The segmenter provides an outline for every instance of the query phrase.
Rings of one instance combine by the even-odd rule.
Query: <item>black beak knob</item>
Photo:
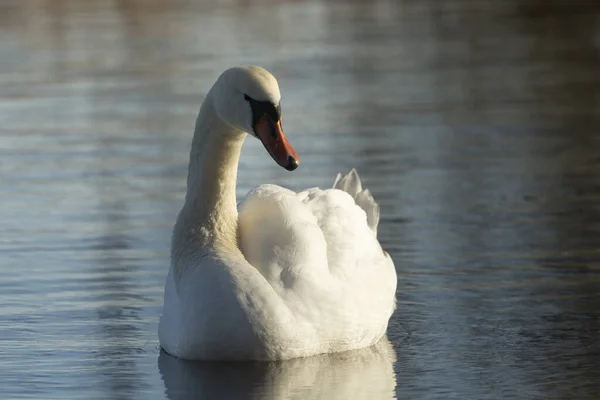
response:
[[[295,158],[291,156],[288,156],[288,162],[286,166],[284,168],[289,171],[291,171],[295,170],[298,166],[299,164]]]

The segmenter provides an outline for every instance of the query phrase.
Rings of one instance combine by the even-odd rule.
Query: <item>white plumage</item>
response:
[[[284,359],[355,349],[375,344],[384,335],[395,304],[396,274],[392,260],[377,241],[379,207],[368,190],[364,190],[356,170],[343,177],[339,174],[332,189],[313,188],[297,193],[275,185],[261,185],[253,190],[235,207],[235,180],[241,144],[254,116],[251,108],[240,110],[244,103],[230,97],[240,92],[261,100],[279,99],[279,90],[275,79],[263,69],[253,67],[228,70],[219,79],[205,100],[199,115],[191,153],[187,196],[173,233],[172,264],[167,280],[163,313],[160,320],[159,335],[162,347],[171,354],[185,359]],[[277,158],[281,148],[271,149],[263,139],[266,148],[281,166],[286,163],[285,155]]]

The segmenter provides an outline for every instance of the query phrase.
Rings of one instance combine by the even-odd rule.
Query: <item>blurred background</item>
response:
[[[214,1],[170,0],[0,0],[0,387],[0,398],[92,399],[217,398],[598,398],[600,383],[600,3],[593,0]],[[257,140],[247,139],[241,158],[238,187],[240,197],[256,184],[271,182],[295,189],[331,185],[336,173],[355,167],[382,207],[379,239],[395,260],[398,273],[398,308],[387,331],[392,348],[349,356],[269,364],[183,365],[158,352],[157,329],[169,259],[170,231],[183,200],[193,125],[203,97],[223,69],[242,64],[263,65],[277,77],[281,86],[284,129],[303,162],[294,174],[277,167]]]

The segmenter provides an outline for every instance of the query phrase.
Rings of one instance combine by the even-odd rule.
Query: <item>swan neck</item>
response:
[[[187,184],[186,200],[178,222],[183,222],[186,232],[197,245],[204,246],[211,246],[217,242],[235,245],[237,241],[237,221],[236,186],[238,164],[245,133],[232,127],[226,123],[216,114],[212,102],[212,97],[209,92],[202,106],[196,122],[195,131],[192,143]]]

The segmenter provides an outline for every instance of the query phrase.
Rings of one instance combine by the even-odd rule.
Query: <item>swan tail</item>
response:
[[[350,194],[354,199],[357,205],[365,211],[368,225],[376,237],[380,214],[380,208],[378,204],[374,199],[368,188],[363,190],[361,181],[356,169],[353,168],[347,175],[343,176],[339,173],[337,175],[333,185],[334,189],[342,190]]]

